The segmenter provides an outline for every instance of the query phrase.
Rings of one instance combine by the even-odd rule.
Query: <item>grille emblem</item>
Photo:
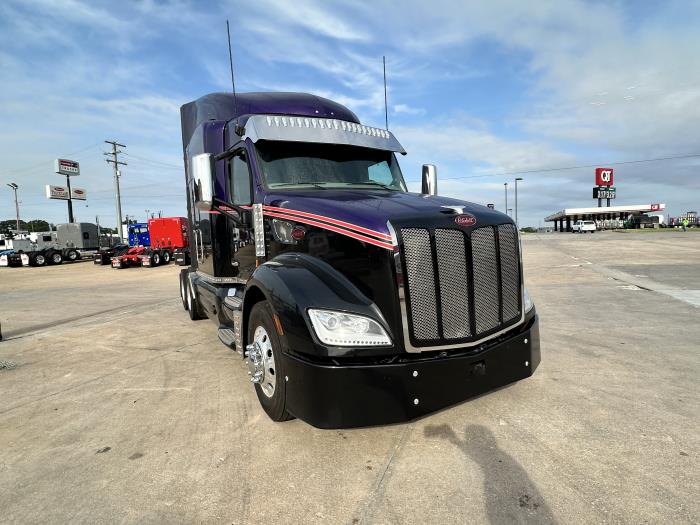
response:
[[[477,221],[476,217],[470,214],[464,214],[455,216],[454,221],[458,226],[468,227],[476,225]]]

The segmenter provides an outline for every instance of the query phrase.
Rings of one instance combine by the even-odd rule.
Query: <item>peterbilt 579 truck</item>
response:
[[[531,375],[540,362],[538,318],[524,285],[518,230],[509,216],[476,204],[436,195],[437,182],[434,165],[423,166],[422,194],[408,192],[396,155],[406,152],[391,132],[363,125],[352,111],[330,100],[303,93],[208,94],[180,108],[192,256],[192,264],[180,273],[180,293],[191,319],[210,318],[217,326],[220,340],[243,356],[261,406],[275,422],[297,417],[319,428],[335,428],[374,425],[410,420]]]

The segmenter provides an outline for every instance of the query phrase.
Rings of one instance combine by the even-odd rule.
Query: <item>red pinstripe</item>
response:
[[[270,211],[268,210],[264,214],[271,216],[308,224],[339,233],[350,237],[385,249],[392,250],[394,249],[394,245],[390,244],[344,229],[310,219],[287,214]]]
[[[323,221],[371,236],[388,241],[392,241],[392,237],[390,235],[342,221],[324,216],[296,210],[265,205],[262,206],[264,210],[269,211],[297,215]]]

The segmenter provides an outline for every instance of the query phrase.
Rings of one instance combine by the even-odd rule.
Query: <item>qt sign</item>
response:
[[[596,186],[613,186],[613,168],[596,168],[595,174],[596,176]]]

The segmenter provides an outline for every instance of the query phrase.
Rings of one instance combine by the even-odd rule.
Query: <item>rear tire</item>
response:
[[[151,255],[151,266],[156,266],[160,265],[161,261],[160,253],[156,252]]]
[[[259,343],[263,352],[263,361],[265,368],[265,375],[262,383],[255,384],[256,394],[263,409],[272,420],[279,422],[286,421],[295,418],[286,411],[286,386],[284,366],[281,350],[281,342],[275,327],[272,309],[267,301],[261,301],[253,306],[250,315],[248,325],[248,335],[247,340],[249,344]]]
[[[47,259],[49,264],[54,265],[58,265],[62,264],[63,260],[63,256],[60,252],[56,251],[52,251],[47,254]]]
[[[163,252],[163,264],[169,264],[171,257],[170,252],[166,250],[166,251]]]

